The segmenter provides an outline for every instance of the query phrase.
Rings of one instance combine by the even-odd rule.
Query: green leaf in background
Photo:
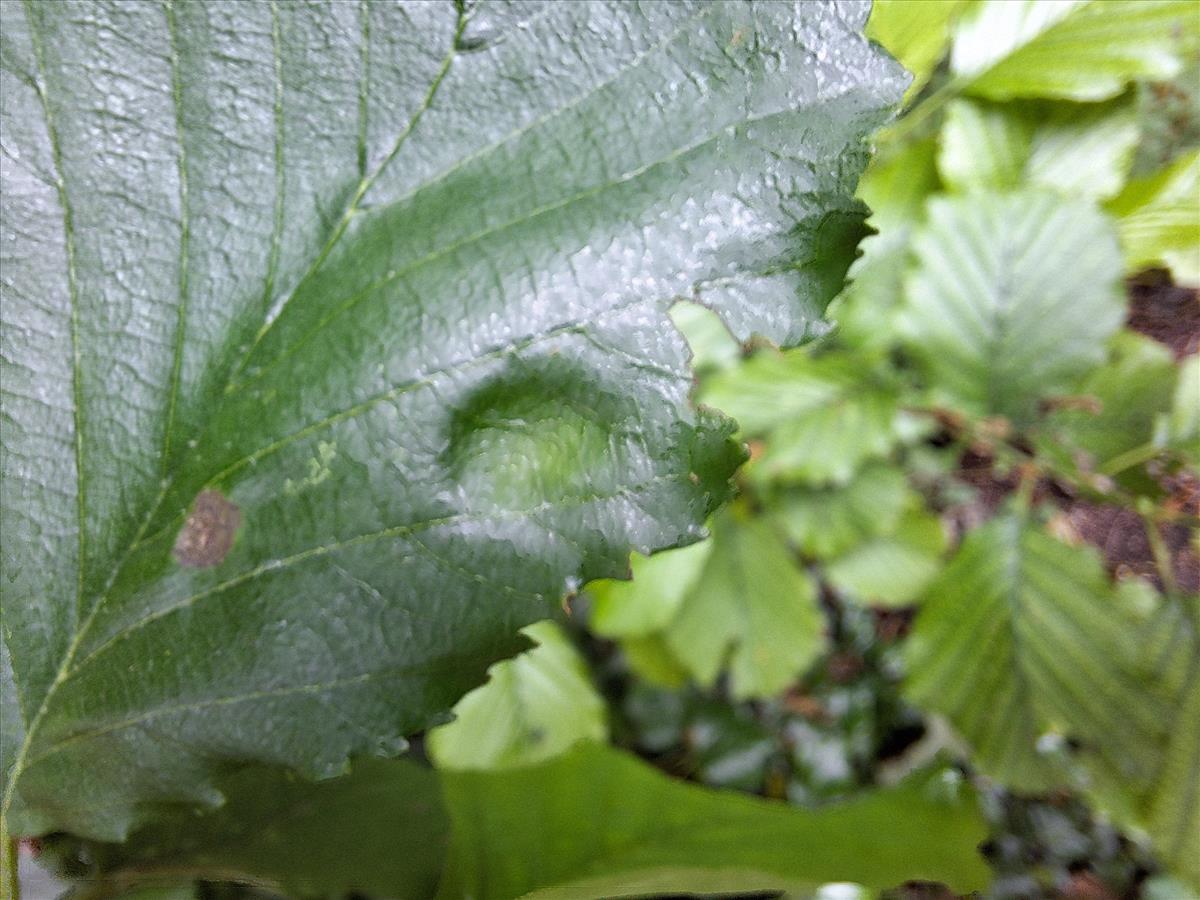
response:
[[[967,0],[874,0],[866,32],[870,38],[879,42],[897,58],[914,77],[905,95],[906,101],[914,97],[928,81],[945,50],[953,21],[968,5]]]
[[[1131,488],[1148,487],[1153,484],[1143,472],[1129,465],[1129,453],[1137,454],[1152,444],[1157,423],[1170,410],[1178,376],[1177,368],[1169,351],[1157,342],[1132,332],[1120,332],[1113,338],[1113,359],[1088,375],[1077,391],[1086,398],[1083,404],[1055,411],[1045,422],[1046,433],[1038,448],[1049,457],[1065,456],[1074,464],[1083,453],[1085,469],[1108,475],[1115,474]]]
[[[743,348],[716,314],[699,304],[683,301],[675,304],[670,311],[671,320],[684,336],[692,353],[691,367],[698,375],[730,367],[740,361]]]
[[[24,836],[59,829],[115,840],[163,803],[220,804],[214,773],[233,760],[284,764],[318,777],[343,771],[348,756],[396,754],[408,734],[432,724],[497,661],[520,650],[519,627],[547,616],[570,585],[622,571],[629,554],[694,541],[740,459],[722,421],[691,409],[687,348],[666,313],[677,297],[698,298],[722,314],[734,333],[786,343],[812,333],[852,259],[864,212],[851,193],[868,155],[863,139],[901,98],[905,76],[862,36],[865,7],[695,2],[644,5],[599,1],[568,4],[194,3],[142,6],[3,3],[3,443],[4,833]]]
[[[465,695],[454,707],[455,720],[427,733],[427,746],[432,760],[441,769],[500,769],[537,762],[559,754],[580,740],[606,741],[608,735],[606,706],[592,684],[583,660],[559,626],[547,620],[525,627],[522,631],[537,643],[536,647],[490,668],[488,682]]]
[[[927,196],[940,188],[936,161],[939,143],[933,136],[905,143],[898,148],[891,146],[883,148],[871,161],[858,186],[858,195],[869,207],[872,212],[868,223],[881,233],[880,237],[871,240],[886,240],[896,233],[904,231],[923,220]]]
[[[1028,158],[1034,124],[1007,104],[994,104],[959,98],[948,105],[940,137],[937,161],[939,175],[949,188],[960,191],[975,189],[1005,189],[1021,185]]]
[[[634,553],[631,558],[631,580],[609,579],[595,582],[587,587],[593,602],[590,626],[597,634],[610,637],[646,636],[665,627],[676,616],[693,584],[700,576],[712,551],[712,540],[677,549],[660,552],[648,557]]]
[[[737,507],[719,514],[712,525],[713,536],[703,550],[691,547],[632,560],[632,582],[602,582],[588,587],[597,599],[600,633],[616,637],[635,636],[633,651],[654,681],[670,683],[678,666],[702,685],[711,687],[722,672],[729,669],[731,695],[736,698],[768,696],[786,688],[812,663],[824,648],[824,619],[818,606],[815,586],[807,574],[796,566],[785,543],[766,520],[752,517]]]
[[[940,178],[954,190],[997,189],[1036,186],[1079,197],[1107,198],[1119,193],[1130,170],[1139,135],[1135,104],[1129,99],[1086,105],[1056,103],[999,104],[961,98],[948,106],[938,158]]]
[[[443,887],[442,896],[562,898],[786,890],[805,898],[827,881],[854,881],[876,890],[913,878],[944,881],[963,891],[983,886],[987,871],[974,849],[986,834],[971,791],[934,773],[858,800],[814,811],[681,783],[624,753],[597,745],[582,745],[571,753],[538,767],[501,773],[445,773],[446,802],[456,831],[449,866],[452,877]]]
[[[1200,149],[1180,157],[1165,170],[1130,182],[1120,194],[1105,206],[1108,212],[1117,217],[1119,234],[1128,273],[1135,273],[1154,266],[1163,266],[1169,269],[1177,282],[1200,287],[1200,215],[1197,211],[1197,196],[1200,192]]]
[[[876,536],[828,563],[825,574],[833,586],[862,602],[880,606],[902,606],[913,602],[941,567],[941,558],[946,546],[946,535],[939,518],[922,510],[911,510],[893,528]]]
[[[865,461],[886,455],[897,441],[895,426],[899,411],[895,387],[884,377],[875,377],[869,361],[847,353],[830,352],[817,356],[805,351],[778,352],[763,351],[735,369],[719,373],[705,382],[700,392],[701,402],[736,418],[745,437],[769,437],[760,458],[755,459],[752,470],[761,477],[818,484],[848,482]]]
[[[937,141],[932,137],[905,143],[898,149],[884,147],[872,160],[859,184],[858,195],[873,211],[868,223],[880,232],[862,242],[862,255],[851,267],[848,276],[851,282],[829,307],[829,315],[837,324],[836,339],[840,345],[865,353],[877,353],[889,349],[896,340],[894,320],[903,292],[903,280],[909,260],[912,230],[923,220],[926,201],[940,186],[936,165]]]
[[[1200,595],[1164,599],[1144,581],[1132,580],[1118,585],[1117,597],[1125,605],[1131,637],[1113,660],[1115,672],[1133,676],[1123,684],[1112,678],[1094,685],[1093,690],[1114,706],[1125,731],[1148,743],[1139,757],[1122,757],[1115,752],[1090,767],[1084,789],[1093,804],[1109,813],[1117,821],[1149,833],[1158,856],[1173,874],[1190,882],[1193,890],[1200,892],[1200,744]],[[1107,750],[1108,739],[1095,738],[1083,748],[1098,759],[1097,750]],[[1135,716],[1146,705],[1161,717],[1149,729],[1150,722]]]
[[[1168,735],[1175,727],[1176,692],[1168,689],[1195,643],[1189,636],[1177,643],[1147,640],[1148,604],[1130,602],[1128,591],[1114,591],[1093,550],[1068,547],[1018,515],[1007,514],[969,534],[957,555],[926,592],[907,647],[907,695],[922,708],[943,714],[970,745],[973,759],[983,772],[1018,790],[1040,791],[1068,783],[1143,787],[1155,781]],[[1073,745],[1090,778],[1073,777],[1067,747]]]
[[[1160,445],[1179,450],[1190,456],[1193,463],[1200,463],[1200,356],[1193,355],[1181,362],[1178,373],[1178,380],[1169,414],[1160,419],[1155,431],[1155,441]]]
[[[950,70],[971,94],[1001,101],[1022,96],[1094,101],[1115,97],[1134,79],[1163,80],[1175,76],[1200,38],[1200,19],[1191,0],[1057,0],[1051,3],[1034,0],[981,0],[960,15],[954,28]]]
[[[1111,226],[1099,212],[1085,202],[1066,200],[1047,194],[1029,192],[1012,194],[977,193],[962,197],[934,197],[928,204],[929,221],[918,230],[913,242],[916,263],[906,283],[906,303],[899,324],[910,352],[926,373],[935,398],[975,415],[999,415],[1025,426],[1037,416],[1041,399],[1070,388],[1077,378],[1104,359],[1104,343],[1120,326],[1124,312],[1119,253]]]
[[[823,632],[825,623],[817,601],[816,588],[810,577],[796,566],[781,539],[767,522],[742,517],[736,508],[719,515],[713,526],[713,549],[700,575],[690,588],[678,614],[667,627],[663,636],[674,657],[686,667],[701,685],[712,685],[722,670],[729,667],[731,696],[738,699],[774,694],[787,686],[815,661],[824,648]]]
[[[349,774],[315,784],[275,768],[252,766],[219,779],[221,790],[230,799],[222,808],[199,815],[189,808],[166,811],[151,825],[135,831],[124,844],[80,843],[70,838],[50,838],[46,851],[49,856],[83,856],[91,862],[85,897],[133,896],[139,885],[200,879],[241,882],[289,897],[344,896],[354,894],[409,900],[425,900],[436,892],[445,861],[450,829],[436,773],[409,760],[359,760]]]
[[[1177,693],[1178,701],[1170,717],[1170,735],[1161,764],[1160,775],[1150,794],[1148,828],[1157,849],[1172,870],[1188,880],[1193,888],[1200,893],[1200,791],[1197,787],[1200,782],[1200,645],[1197,629],[1200,618],[1200,596],[1183,601],[1190,604],[1190,621],[1184,628],[1190,628],[1190,646],[1184,644],[1184,654],[1177,654],[1176,671],[1183,674],[1183,688]]]
[[[893,533],[905,508],[913,504],[915,497],[901,469],[883,464],[869,464],[848,485],[811,488],[792,487],[781,491],[772,516],[801,552],[811,557],[825,559],[842,554],[875,535]]]

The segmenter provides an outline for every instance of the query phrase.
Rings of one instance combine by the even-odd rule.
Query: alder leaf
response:
[[[1109,198],[1121,190],[1131,167],[1140,134],[1133,100],[1123,98],[1106,103],[1089,105],[1039,102],[999,104],[967,99],[956,100],[948,107],[937,164],[943,181],[955,190],[1016,188],[1027,184],[1078,197]]]
[[[517,629],[555,610],[564,589],[623,571],[629,554],[696,541],[740,457],[724,419],[692,409],[686,346],[666,313],[678,297],[714,307],[738,336],[793,343],[816,331],[864,229],[853,186],[867,159],[863,137],[887,118],[907,83],[899,67],[862,37],[866,4],[692,2],[169,4],[3,3],[3,445],[4,829],[18,837],[59,829],[118,839],[162,803],[220,804],[212,774],[235,760],[281,764],[318,777],[343,771],[348,756],[396,754],[406,735],[435,723],[496,662],[524,646]]]
[[[1004,416],[1022,427],[1037,418],[1042,398],[1071,388],[1077,378],[1105,360],[1104,342],[1120,327],[1124,312],[1120,256],[1112,226],[1089,202],[1062,200],[1051,194],[1031,191],[1007,194],[978,192],[963,196],[935,197],[928,202],[928,220],[912,238],[915,262],[906,282],[905,303],[897,322],[910,351],[926,373],[935,398],[973,415]]]
[[[972,759],[982,772],[1013,788],[1031,792],[1072,785],[1121,822],[1147,829],[1163,855],[1179,872],[1199,882],[1194,852],[1200,817],[1200,798],[1194,788],[1200,776],[1195,714],[1200,671],[1196,624],[1200,619],[1200,602],[1195,598],[1161,601],[1149,586],[1111,585],[1094,550],[1066,546],[1020,515],[1007,513],[969,535],[955,558],[927,590],[907,647],[907,695],[925,709],[943,714],[971,747]]]

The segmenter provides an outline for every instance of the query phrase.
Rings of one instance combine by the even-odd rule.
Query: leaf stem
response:
[[[0,900],[19,900],[20,895],[18,873],[18,865],[19,845],[17,840],[9,835],[7,823],[5,817],[0,817]]]
[[[1111,478],[1128,469],[1154,458],[1160,453],[1162,448],[1153,442],[1147,442],[1118,455],[1101,466],[1100,473]]]
[[[1150,548],[1163,585],[1164,593],[1169,597],[1175,597],[1178,593],[1178,585],[1175,578],[1171,555],[1164,541],[1157,522],[1151,517],[1143,513],[1142,518]]]

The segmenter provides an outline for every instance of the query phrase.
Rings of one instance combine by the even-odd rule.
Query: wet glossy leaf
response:
[[[628,554],[696,540],[740,456],[721,420],[692,410],[686,348],[666,313],[678,296],[713,306],[737,334],[793,343],[811,333],[840,284],[863,224],[852,186],[867,157],[862,140],[900,97],[905,77],[861,35],[865,5],[703,3],[596,3],[3,4],[3,433],[5,825],[20,835],[60,828],[118,838],[161,802],[220,803],[212,772],[233,759],[287,764],[313,776],[339,773],[349,755],[393,754],[522,643],[516,629],[551,612],[566,587],[623,571]]]

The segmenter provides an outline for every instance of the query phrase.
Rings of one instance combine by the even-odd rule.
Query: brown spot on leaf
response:
[[[237,506],[228,500],[217,490],[209,489],[201,492],[196,498],[192,508],[176,540],[173,550],[174,559],[182,566],[199,568],[215,566],[223,561],[232,547],[235,535],[240,523],[240,512]]]

